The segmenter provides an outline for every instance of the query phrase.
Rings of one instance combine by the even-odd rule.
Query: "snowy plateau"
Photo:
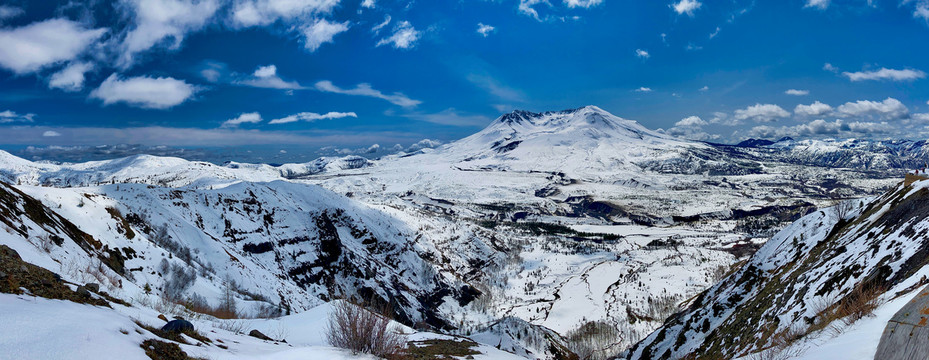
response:
[[[728,145],[682,140],[591,107],[542,113],[516,111],[502,116],[480,132],[443,146],[371,160],[356,156],[277,166],[240,163],[217,164],[143,155],[83,163],[33,162],[0,152],[0,290],[0,352],[1,359],[147,359],[143,341],[160,338],[161,315],[190,320],[206,341],[184,335],[176,343],[191,357],[215,359],[370,359],[327,344],[328,315],[345,301],[381,304],[412,346],[438,341],[469,344],[474,359],[720,359],[745,358],[872,359],[886,320],[926,283],[929,181],[902,185],[906,170],[921,166],[929,153],[926,142],[853,140],[778,140]],[[831,311],[864,289],[878,289],[874,311],[854,322]],[[234,309],[231,320],[196,309]],[[56,275],[52,282],[35,280],[45,269]],[[262,340],[246,334],[256,329],[273,340]],[[65,286],[54,296],[41,296],[55,286]],[[73,291],[85,294],[82,302],[73,301]],[[87,283],[100,285],[87,295]]]

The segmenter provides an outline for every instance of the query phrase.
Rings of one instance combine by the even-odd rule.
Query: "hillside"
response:
[[[892,299],[907,296],[924,285],[929,248],[924,240],[929,228],[929,182],[923,181],[905,187],[901,185],[879,197],[849,202],[805,216],[773,237],[755,255],[736,271],[692,301],[685,310],[669,319],[664,325],[630,350],[628,359],[677,359],[696,354],[698,358],[729,358],[747,355],[771,348],[781,351],[784,344],[805,339],[811,343],[828,342],[829,333],[823,334],[824,329],[840,327],[863,315],[849,310],[856,304],[873,302],[872,308],[887,300],[898,308],[903,304]],[[886,319],[888,309],[881,312]]]

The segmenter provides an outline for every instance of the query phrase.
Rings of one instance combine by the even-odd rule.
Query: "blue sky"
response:
[[[125,143],[185,147],[228,147],[299,151],[324,147],[344,153],[405,148],[426,138],[446,142],[474,133],[501,114],[514,109],[545,111],[592,105],[681,137],[729,143],[750,137],[828,137],[927,138],[929,121],[929,45],[929,0],[645,1],[594,0],[404,1],[374,0],[207,0],[35,1],[3,0],[0,13],[0,139],[6,147],[92,145]]]

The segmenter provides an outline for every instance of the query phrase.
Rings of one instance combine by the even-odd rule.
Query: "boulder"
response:
[[[96,283],[88,283],[84,285],[85,288],[90,291],[95,293],[99,293],[100,286]]]
[[[183,319],[178,318],[170,321],[161,328],[162,331],[179,333],[184,332],[190,331],[194,331],[195,329],[192,323]]]
[[[268,341],[273,341],[275,340],[265,335],[256,329],[254,329],[250,331],[248,335],[257,338]]]

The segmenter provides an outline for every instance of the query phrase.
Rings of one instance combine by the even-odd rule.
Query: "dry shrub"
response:
[[[880,307],[879,296],[886,291],[883,287],[876,285],[866,285],[859,283],[848,295],[839,302],[836,311],[838,318],[847,318],[848,323],[853,323],[867,316],[871,315],[879,305]]]
[[[364,353],[390,359],[400,357],[406,344],[405,336],[395,329],[388,317],[380,315],[344,301],[335,302],[329,317],[329,328],[327,334],[327,341],[332,346],[350,350],[353,354]]]

